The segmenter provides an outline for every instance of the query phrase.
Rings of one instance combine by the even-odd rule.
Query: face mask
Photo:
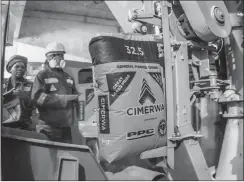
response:
[[[58,57],[57,56],[55,57],[49,61],[49,66],[52,68],[64,68],[66,64],[65,60],[62,59],[63,60],[60,60],[59,65],[57,59],[61,59]]]

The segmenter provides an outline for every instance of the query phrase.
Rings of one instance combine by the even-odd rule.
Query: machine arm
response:
[[[223,88],[231,87],[231,82],[228,80],[223,80],[219,79],[217,74],[210,68],[211,61],[220,61],[218,55],[221,51],[224,45],[225,38],[228,38],[231,33],[233,25],[237,23],[237,19],[230,14],[226,6],[226,2],[222,1],[185,1],[165,1],[161,4],[162,1],[139,1],[135,6],[127,1],[125,12],[129,13],[128,18],[129,22],[123,23],[122,22],[126,21],[125,15],[121,15],[120,7],[116,9],[111,4],[115,5],[115,2],[106,2],[113,13],[118,20],[125,32],[133,32],[131,23],[137,22],[144,26],[151,24],[161,29],[158,33],[155,29],[154,33],[163,34],[163,38],[166,64],[165,64],[166,80],[172,80],[173,87],[166,83],[167,91],[174,94],[171,96],[167,95],[167,107],[168,129],[168,142],[167,163],[171,169],[175,168],[171,174],[182,173],[178,170],[183,169],[181,162],[189,164],[188,172],[191,170],[195,172],[195,176],[191,179],[203,180],[204,179],[212,179],[202,151],[197,141],[191,140],[184,136],[192,135],[193,130],[190,117],[191,113],[190,108],[191,102],[184,97],[191,92],[209,94],[214,101],[219,100],[219,91]],[[193,65],[195,81],[190,81],[189,70],[189,65]],[[174,148],[173,142],[179,142],[177,138],[184,139],[179,148]],[[180,180],[184,179],[189,180],[190,176],[186,173],[181,176]],[[202,135],[197,133],[193,138],[197,138]],[[173,132],[172,128],[177,127],[177,132]],[[241,12],[236,12],[237,16],[241,16]],[[194,89],[190,89],[191,85],[195,85]],[[222,42],[220,48],[217,42]],[[182,155],[186,158],[182,161]],[[142,30],[141,34],[146,34]]]

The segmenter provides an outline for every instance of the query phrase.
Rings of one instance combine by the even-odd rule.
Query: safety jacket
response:
[[[73,123],[77,113],[77,109],[74,105],[78,103],[77,100],[78,99],[77,92],[73,78],[63,71],[64,70],[52,69],[47,66],[44,70],[40,71],[35,78],[32,91],[31,97],[36,103],[39,113],[40,120],[44,121],[48,125],[58,127],[64,127],[71,126]]]
[[[21,109],[21,113],[22,111],[20,121],[29,121],[32,115],[32,111],[35,109],[34,104],[34,103],[31,99],[31,94],[32,84],[34,84],[30,81],[26,79],[23,79],[23,80],[19,86],[16,86],[19,88],[17,88],[13,85],[11,81],[11,77],[4,80],[3,91],[5,93],[9,91],[15,87],[17,89],[23,90],[29,97],[29,99],[24,100],[20,99]]]

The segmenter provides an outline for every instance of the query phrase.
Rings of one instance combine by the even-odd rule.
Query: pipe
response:
[[[243,180],[243,118],[239,119],[235,118],[233,119],[228,119],[226,125],[224,138],[219,162],[218,167],[216,171],[216,180]],[[238,20],[239,26],[238,26],[232,21],[232,31],[228,38],[225,38],[224,42],[225,44],[225,53],[227,65],[227,70],[228,78],[231,82],[231,88],[236,90],[232,91],[231,99],[227,96],[228,100],[235,99],[239,99],[243,94],[243,49],[241,46],[242,42],[243,30],[243,21],[239,21],[237,16],[239,7],[241,7],[243,2],[237,3],[234,1],[224,1],[224,2],[230,14],[237,15],[232,20]],[[243,112],[243,105],[236,102],[231,102],[233,103],[228,104],[228,114],[232,114],[239,115]],[[226,92],[228,91],[224,92],[227,93],[231,91]]]
[[[201,103],[201,98],[196,98],[195,105],[195,110],[196,114],[195,112],[195,118],[196,126],[195,126],[196,128],[196,132],[199,132],[201,128],[201,123],[200,125],[201,122],[200,117],[199,106]]]
[[[216,173],[216,180],[242,180],[243,173],[242,169],[244,168],[239,165],[243,165],[243,162],[241,162],[242,154],[239,149],[242,144],[241,140],[243,140],[243,131],[241,131],[241,126],[240,122],[244,122],[239,119],[228,119],[226,125],[224,138],[220,157],[219,162]],[[228,104],[228,114],[232,114],[237,115],[239,114],[239,105],[237,102],[233,102]],[[228,90],[224,93],[229,95],[225,97],[229,100],[236,100],[240,99],[238,94],[237,94],[232,90]],[[240,173],[239,168],[242,172],[242,176]]]
[[[2,85],[4,77],[4,71],[5,55],[5,47],[7,35],[7,31],[9,15],[10,4],[10,0],[9,0],[7,6],[7,10],[5,14],[6,19],[4,23],[4,28],[3,32],[4,31],[2,35],[1,34],[2,38],[2,44],[1,48],[2,46],[1,55],[2,55],[1,59],[1,63],[0,67],[1,71],[1,79],[0,77],[1,83],[0,82],[1,86],[1,96],[3,92],[3,87]],[[3,109],[2,111],[3,106],[2,108],[3,102],[1,98],[1,104],[0,113],[1,121],[3,120],[2,115],[3,117],[2,113]],[[0,178],[2,181],[2,164],[0,164]],[[1,5],[1,12],[2,10],[2,3]]]
[[[4,69],[5,55],[5,51],[7,36],[7,32],[9,20],[9,15],[10,5],[10,1],[8,1],[6,13],[5,11],[5,18],[6,18],[4,22],[4,26],[2,27],[4,27],[3,31],[4,31],[2,35],[3,35],[2,40],[2,48],[1,52],[2,50],[1,65],[1,80],[3,77]]]

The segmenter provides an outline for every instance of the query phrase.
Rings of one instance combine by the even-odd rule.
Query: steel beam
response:
[[[29,18],[52,19],[57,20],[72,21],[84,23],[96,24],[110,26],[116,27],[120,25],[114,20],[110,19],[111,20],[101,18],[85,16],[81,15],[77,15],[67,14],[55,12],[47,12],[38,10],[30,10],[26,9],[24,13],[24,18]]]
[[[243,40],[243,17],[238,17],[238,11],[243,9],[243,1],[239,1],[239,3],[232,1],[224,1],[225,4],[228,10],[231,15],[232,31],[228,38],[224,40],[225,53],[227,64],[227,76],[231,84],[229,88],[234,90],[227,90],[223,95],[223,99],[221,102],[227,104],[227,113],[222,116],[227,118],[227,122],[220,156],[218,166],[216,170],[216,180],[243,180],[243,46],[242,48]]]
[[[176,113],[176,124],[179,133],[182,138],[185,136],[191,136],[188,134],[193,134],[194,137],[194,131],[191,122],[191,117],[190,96],[189,73],[188,58],[188,54],[187,43],[186,42],[179,45],[171,45],[176,47],[175,54],[174,69],[173,71],[175,87],[174,86],[176,103],[175,107]],[[211,176],[207,164],[200,146],[197,140],[192,139],[188,139],[185,137],[186,139],[181,142],[178,142],[175,152],[175,166],[174,170],[170,170],[170,174],[171,174],[174,180],[211,180]]]
[[[172,63],[172,57],[171,52],[172,52],[170,36],[169,24],[168,11],[168,7],[166,3],[166,1],[162,1],[162,21],[163,33],[164,53],[165,66],[166,88],[166,95],[167,115],[167,138],[173,137],[172,136],[174,132],[174,103],[173,84]],[[174,169],[174,145],[170,142],[168,142],[167,145],[168,148],[167,153],[167,160],[168,164],[171,169]]]
[[[188,51],[188,41],[179,42],[170,32],[169,17],[169,9],[172,8],[170,3],[166,1],[162,1],[161,4],[162,9],[161,13],[161,21],[163,34],[164,54],[165,65],[166,89],[167,119],[167,162],[169,169],[167,171],[170,173],[174,180],[210,180],[212,179],[205,159],[203,153],[197,140],[196,139],[202,136],[195,133],[192,126],[191,117],[190,91]],[[156,156],[153,151],[149,151],[150,154]],[[165,156],[164,152],[162,152],[161,156]],[[141,18],[139,21],[145,22]],[[152,20],[150,19],[146,21]]]

